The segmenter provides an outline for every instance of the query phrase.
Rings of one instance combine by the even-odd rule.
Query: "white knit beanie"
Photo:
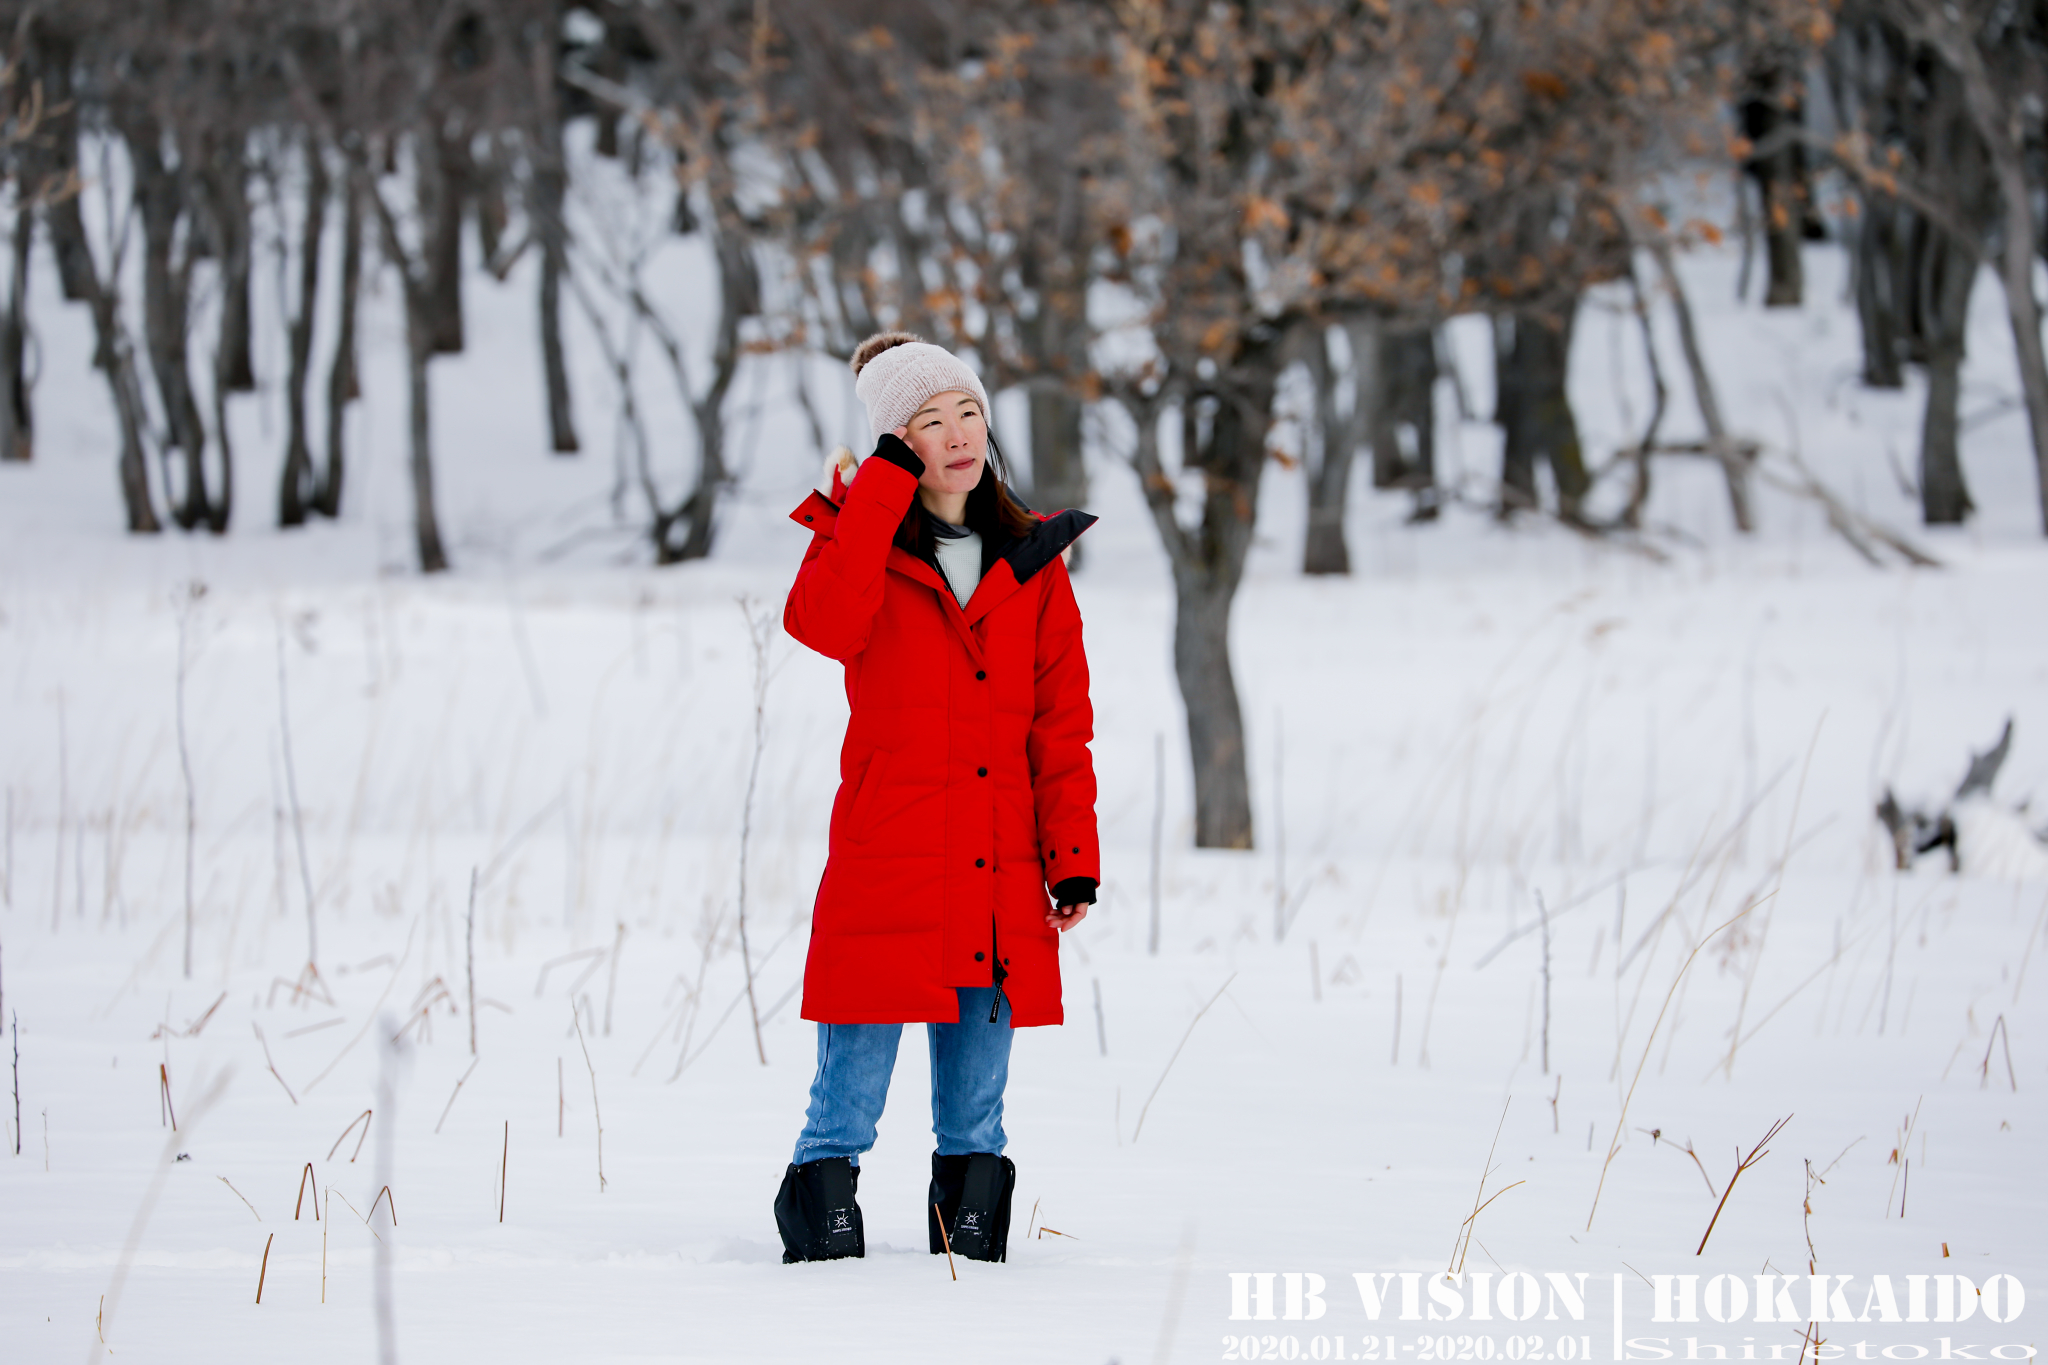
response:
[[[980,379],[963,361],[946,349],[904,333],[883,333],[866,341],[855,351],[856,395],[864,402],[870,419],[871,435],[874,439],[903,425],[935,394],[959,389],[974,395],[981,404],[984,423],[989,420],[989,399]]]

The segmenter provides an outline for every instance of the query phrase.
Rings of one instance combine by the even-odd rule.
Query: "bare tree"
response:
[[[1911,40],[1923,44],[1959,82],[1961,102],[1987,156],[2001,207],[1998,260],[2037,470],[2037,483],[2044,533],[2048,533],[2048,351],[2043,350],[2041,305],[2033,289],[2033,266],[2038,247],[2033,199],[2039,187],[2030,169],[2030,146],[2040,135],[2048,89],[2048,17],[2036,6],[2006,6],[1979,2],[1955,5],[1939,0],[1885,0],[1888,14]]]

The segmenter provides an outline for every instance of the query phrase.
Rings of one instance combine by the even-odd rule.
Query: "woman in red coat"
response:
[[[872,1148],[903,1023],[926,1022],[931,1047],[935,1150],[928,1220],[931,1250],[1003,1260],[1015,1166],[1003,1155],[1002,1102],[1012,1028],[1062,1022],[1058,936],[1085,918],[1099,880],[1088,678],[1079,612],[1061,553],[1095,518],[1074,510],[1040,519],[1009,494],[987,424],[988,398],[977,375],[949,351],[900,332],[865,341],[852,360],[877,446],[847,482],[835,471],[830,499],[814,492],[791,516],[813,536],[785,608],[790,636],[843,664],[850,713],[805,972],[802,1017],[818,1022],[818,1064],[805,1125],[775,1204],[787,1262],[864,1254],[856,1190],[859,1155]]]

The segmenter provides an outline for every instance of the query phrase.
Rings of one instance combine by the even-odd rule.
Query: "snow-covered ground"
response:
[[[1101,447],[1080,591],[1094,673],[1106,878],[1102,905],[1063,944],[1068,1024],[1018,1034],[1006,1120],[1020,1179],[1009,1264],[947,1266],[924,1251],[925,1051],[910,1038],[863,1188],[867,1260],[783,1268],[768,1205],[799,1125],[814,1052],[795,991],[845,711],[835,667],[775,635],[745,880],[766,1066],[755,1055],[735,921],[755,673],[743,611],[777,613],[804,539],[783,519],[818,468],[778,357],[740,379],[742,477],[712,562],[657,572],[611,520],[610,396],[597,369],[576,374],[586,456],[545,454],[526,276],[471,289],[470,352],[433,370],[452,576],[411,576],[396,315],[388,289],[374,301],[351,503],[342,524],[283,534],[265,526],[281,429],[275,392],[237,402],[243,504],[229,538],[122,536],[101,383],[83,367],[86,319],[37,278],[44,356],[38,463],[0,469],[0,783],[8,793],[0,979],[19,1038],[20,1121],[0,1162],[0,1359],[357,1360],[375,1349],[378,1255],[389,1255],[396,1350],[403,1359],[1076,1362],[1312,1358],[1617,1358],[1611,1298],[1620,1275],[1628,1354],[1793,1360],[1809,1317],[1811,1269],[1870,1321],[1821,1325],[1828,1349],[2031,1352],[2048,1292],[2046,880],[1954,877],[1939,856],[1901,877],[1870,811],[1882,787],[1939,800],[2010,714],[2017,736],[1997,793],[2010,804],[2048,784],[2048,561],[1995,283],[1980,283],[1966,390],[1967,470],[1981,513],[1963,532],[1922,533],[1898,477],[1916,451],[1919,395],[1862,391],[1839,254],[1811,253],[1807,309],[1772,316],[1733,301],[1732,254],[1686,262],[1725,404],[1742,431],[1801,454],[1854,507],[1915,536],[1948,568],[1870,570],[1803,504],[1766,492],[1757,537],[1733,537],[1717,477],[1700,461],[1662,460],[1650,513],[1670,562],[1456,507],[1435,527],[1403,526],[1404,498],[1358,492],[1349,581],[1298,576],[1301,476],[1273,465],[1235,629],[1260,849],[1194,852],[1164,565],[1128,473]],[[1639,337],[1617,298],[1595,297],[1579,325],[1574,394],[1595,463],[1637,432],[1648,409]],[[1871,1284],[1965,1275],[1963,1323],[1886,1323]],[[1498,439],[1443,386],[1447,477],[1485,476]],[[1514,1274],[1587,1276],[1585,1321],[1518,1313]],[[1147,954],[1156,736],[1166,753],[1159,953]],[[1700,1322],[1654,1323],[1652,1279],[1699,1274]],[[191,974],[183,972],[187,805],[177,706],[180,652],[193,809]],[[1453,330],[1472,408],[1491,409],[1483,326]],[[1289,1304],[1286,1278],[1322,1276],[1321,1317],[1231,1318]],[[1707,1317],[1707,1279],[1728,1274],[1750,1290],[1738,1323]],[[1674,437],[1696,429],[1674,342],[1665,334]],[[1758,1321],[1757,1276],[1774,1274],[1790,1300],[1797,1322]],[[808,373],[825,414],[844,409],[843,378],[821,360]],[[1445,1270],[1459,1269],[1460,1317],[1426,1317]],[[310,886],[322,998],[293,990],[308,957]],[[1737,1157],[1790,1120],[1729,1192]],[[1488,1276],[1490,1318],[1470,1318],[1474,1273]],[[1355,1274],[1391,1301],[1370,1317]]]

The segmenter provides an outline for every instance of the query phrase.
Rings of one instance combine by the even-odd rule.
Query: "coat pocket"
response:
[[[877,800],[886,780],[886,771],[894,756],[890,751],[878,749],[871,758],[862,776],[849,807],[847,831],[849,840],[855,843],[865,843],[871,835]]]

